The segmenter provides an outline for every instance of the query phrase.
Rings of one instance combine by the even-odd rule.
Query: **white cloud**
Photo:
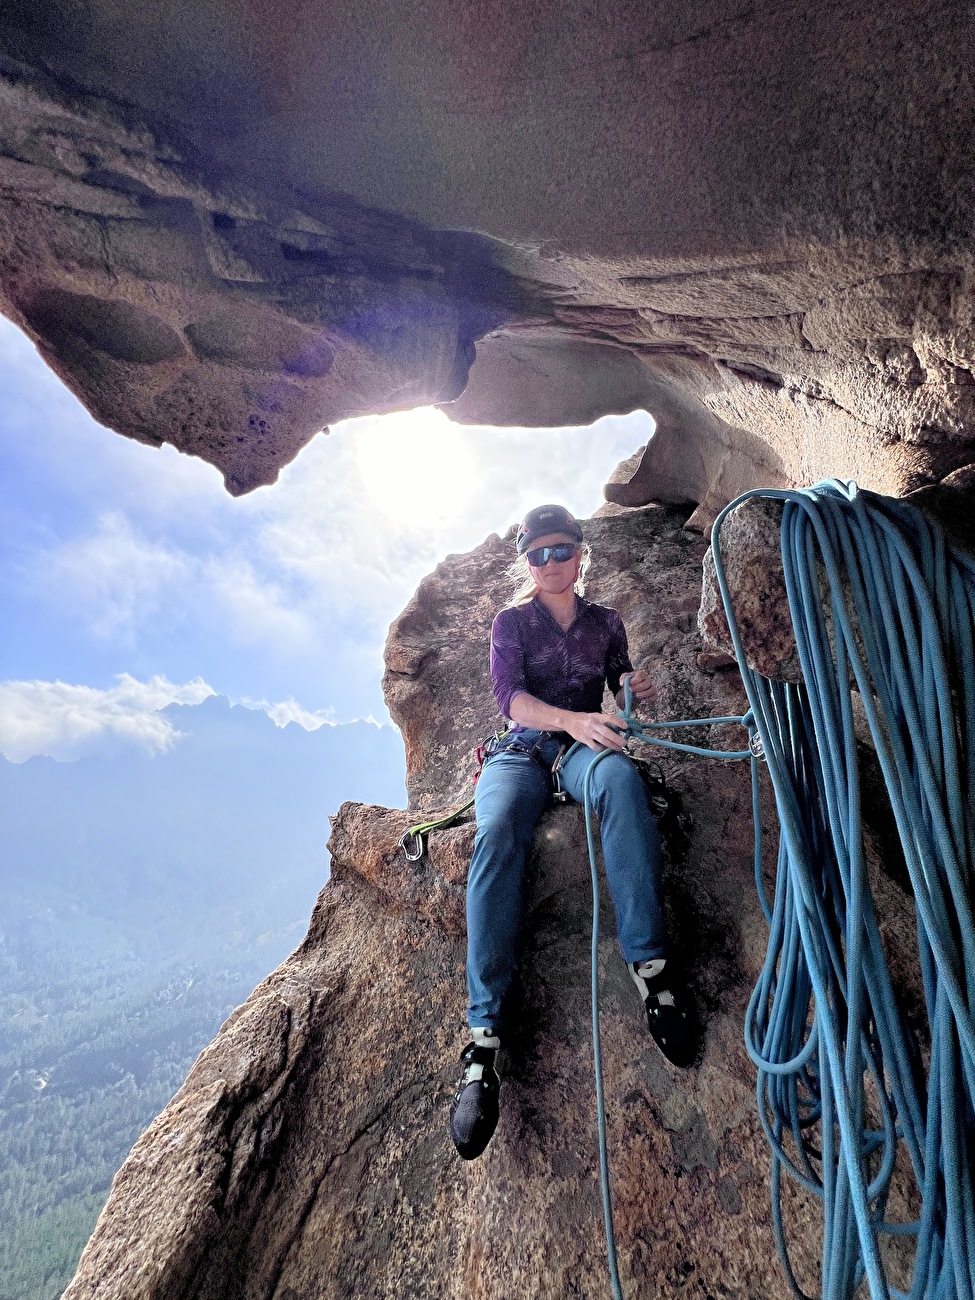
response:
[[[35,569],[39,584],[52,600],[83,615],[91,631],[100,638],[111,639],[128,636],[135,626],[159,610],[177,588],[188,583],[194,563],[188,554],[165,544],[152,542],[138,532],[126,516],[114,510],[100,515],[93,534],[68,541],[39,554]]]
[[[222,553],[208,557],[200,566],[198,598],[202,598],[212,617],[219,619],[223,631],[230,631],[232,641],[246,645],[265,644],[288,653],[306,649],[313,630],[299,601],[279,583],[261,576],[247,559],[233,554]]]
[[[312,711],[307,709],[291,697],[275,704],[264,701],[242,701],[247,707],[260,710],[266,713],[279,728],[284,728],[290,723],[295,722],[308,731],[314,731],[323,726],[336,726],[335,711],[331,708]]]
[[[10,761],[21,762],[39,754],[66,761],[123,744],[155,754],[169,749],[181,733],[159,711],[172,703],[197,704],[215,692],[200,678],[178,685],[159,675],[142,683],[128,674],[120,674],[114,687],[102,689],[56,681],[0,681],[0,750]]]
[[[39,553],[33,565],[31,577],[53,605],[73,612],[98,639],[131,646],[144,632],[175,628],[188,621],[218,630],[221,637],[238,646],[271,645],[293,651],[307,647],[312,630],[297,598],[271,576],[262,575],[249,560],[218,537],[195,553],[145,537],[123,513],[112,511],[99,516],[95,530],[87,536],[71,539]]]

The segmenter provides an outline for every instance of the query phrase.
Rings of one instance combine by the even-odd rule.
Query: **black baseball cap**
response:
[[[583,540],[583,532],[576,520],[564,507],[557,505],[542,505],[528,512],[518,529],[516,540],[517,554],[524,554],[537,538],[549,534],[564,533],[580,544]]]

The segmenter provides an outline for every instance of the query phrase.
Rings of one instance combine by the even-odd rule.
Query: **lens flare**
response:
[[[473,458],[464,434],[441,412],[433,408],[421,408],[412,411],[386,416],[356,433],[358,465],[367,497],[394,522],[421,528],[427,523],[442,523],[456,518],[468,504],[474,488]]]

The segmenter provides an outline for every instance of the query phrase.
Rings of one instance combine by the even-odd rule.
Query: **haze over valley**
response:
[[[404,803],[402,742],[394,727],[356,722],[307,730],[295,723],[279,728],[265,713],[212,696],[195,705],[169,705],[159,716],[178,732],[169,750],[154,754],[129,746],[65,763],[39,756],[17,765],[0,758],[0,882],[5,902],[0,928],[0,1221],[0,1297],[4,1300],[53,1300],[67,1282],[118,1165],[139,1133],[179,1087],[190,1064],[227,1016],[303,937],[316,895],[328,876],[328,817],[346,797],[396,806]]]

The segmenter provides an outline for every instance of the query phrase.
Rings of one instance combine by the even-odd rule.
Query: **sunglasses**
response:
[[[577,551],[577,545],[573,543],[560,543],[550,546],[543,546],[527,551],[526,556],[529,564],[534,568],[544,567],[551,559],[558,563],[564,563],[574,557]]]

